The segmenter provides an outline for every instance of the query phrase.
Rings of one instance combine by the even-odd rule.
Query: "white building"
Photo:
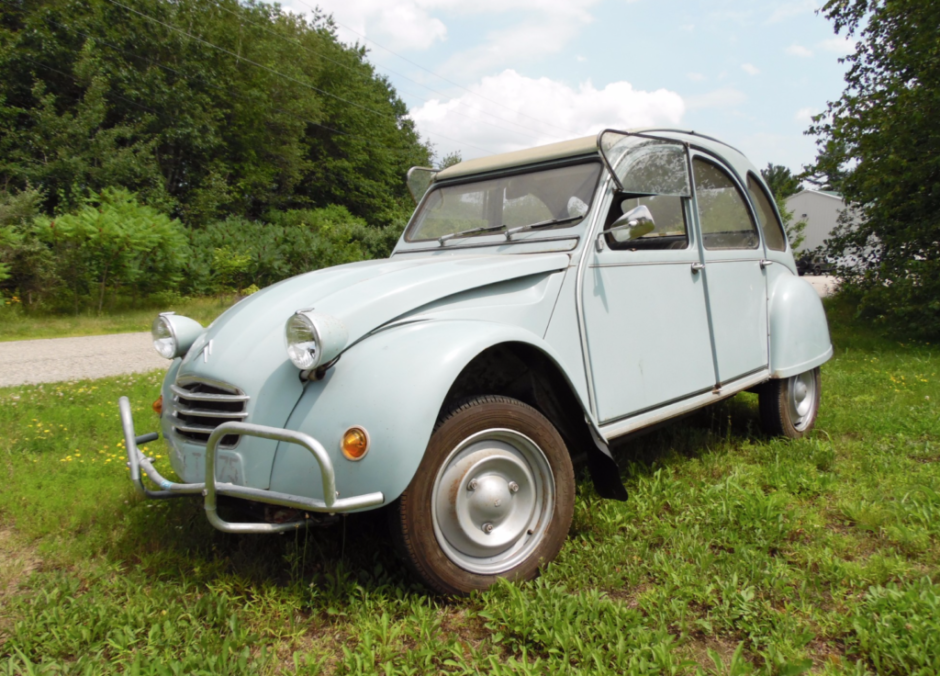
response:
[[[839,216],[845,208],[845,203],[841,195],[835,192],[805,189],[785,199],[787,209],[793,212],[793,222],[806,221],[807,225],[803,232],[805,239],[797,249],[798,252],[805,251],[811,251],[823,245],[825,241],[837,225]]]

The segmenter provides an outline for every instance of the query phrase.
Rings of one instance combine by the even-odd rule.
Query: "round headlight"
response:
[[[154,347],[159,354],[165,358],[170,359],[184,356],[195,341],[204,331],[203,327],[194,320],[169,312],[160,314],[153,322],[151,331]]]
[[[171,324],[166,315],[160,315],[153,322],[151,331],[154,347],[159,354],[168,360],[177,357],[178,343]]]
[[[286,323],[286,334],[288,346],[288,355],[293,364],[304,372],[329,364],[339,357],[346,345],[348,338],[348,333],[344,324],[337,318],[310,310],[302,310],[294,314]]]
[[[288,321],[286,331],[288,346],[288,355],[293,364],[301,370],[309,370],[318,364],[319,348],[315,327],[309,318],[302,314],[295,314]]]

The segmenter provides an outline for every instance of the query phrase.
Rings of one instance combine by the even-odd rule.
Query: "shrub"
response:
[[[80,291],[93,292],[97,297],[97,310],[101,312],[107,287],[126,287],[135,295],[174,287],[178,284],[185,254],[185,238],[181,224],[152,208],[139,203],[135,195],[123,189],[107,189],[99,195],[89,197],[76,213],[52,218],[38,218],[33,223],[32,234],[51,248],[60,264],[60,276],[69,286],[77,297]]]
[[[23,298],[30,306],[58,282],[56,261],[50,249],[30,235],[33,220],[41,213],[41,204],[45,197],[42,191],[28,187],[22,191],[14,193],[4,191],[0,193],[0,294]]]

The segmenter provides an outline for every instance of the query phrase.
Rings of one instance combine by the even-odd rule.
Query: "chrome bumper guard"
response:
[[[276,533],[298,529],[309,524],[309,519],[278,524],[260,523],[232,523],[221,519],[217,512],[217,495],[223,495],[308,511],[334,514],[384,504],[384,495],[379,492],[339,499],[335,486],[335,475],[331,459],[321,444],[309,435],[289,430],[241,422],[227,422],[217,426],[210,435],[206,446],[204,483],[174,483],[162,477],[152,464],[152,459],[147,457],[139,450],[138,445],[159,439],[158,433],[135,436],[131,405],[127,397],[120,397],[119,406],[131,478],[140,493],[151,498],[164,499],[196,494],[203,494],[207,517],[211,524],[219,530],[232,533]],[[307,449],[315,457],[320,469],[324,496],[323,500],[218,482],[215,478],[216,455],[221,438],[231,434],[251,436],[297,444]],[[140,475],[142,470],[161,490],[151,490],[146,487]]]

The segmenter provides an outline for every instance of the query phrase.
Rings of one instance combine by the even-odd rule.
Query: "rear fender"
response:
[[[336,474],[336,486],[341,496],[382,491],[388,503],[398,498],[411,481],[422,458],[448,391],[466,365],[487,348],[506,342],[527,343],[547,354],[556,364],[560,362],[549,345],[538,336],[522,328],[489,322],[457,320],[453,321],[423,321],[397,325],[378,332],[350,348],[320,382],[308,382],[285,427],[308,434],[320,441],[332,458]],[[278,447],[271,478],[271,490],[322,499],[317,465],[306,450],[282,442]],[[341,453],[340,444],[343,433],[351,426],[365,427],[371,440],[368,453],[360,461],[348,461]]]
[[[770,298],[770,329],[771,369],[773,378],[787,378],[814,368],[827,361],[833,353],[824,307],[815,289],[806,281],[792,274],[781,274],[773,280]]]

